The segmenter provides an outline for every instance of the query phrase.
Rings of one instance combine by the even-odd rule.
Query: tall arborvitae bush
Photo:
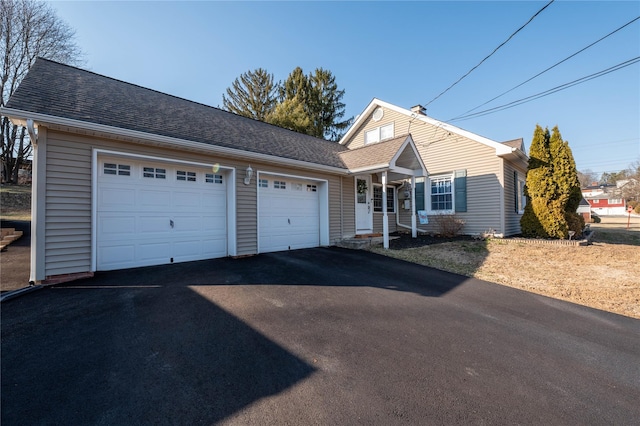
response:
[[[568,238],[568,231],[574,231],[576,235],[580,234],[584,226],[584,221],[576,212],[581,197],[580,186],[574,160],[570,149],[567,143],[563,141],[557,126],[553,130],[553,134],[550,134],[548,128],[543,129],[537,124],[533,137],[530,150],[525,192],[527,202],[521,221],[522,234],[527,237],[558,238]]]

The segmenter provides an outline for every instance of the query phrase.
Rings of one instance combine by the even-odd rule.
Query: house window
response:
[[[143,177],[147,178],[166,179],[166,169],[150,167],[143,167]]]
[[[180,181],[184,181],[195,182],[196,180],[196,174],[195,172],[181,171],[177,171],[177,180]]]
[[[373,198],[374,212],[383,212],[383,198],[382,185],[374,184],[373,187]],[[390,186],[387,186],[387,213],[395,213],[395,194],[394,187]]]
[[[592,200],[592,203],[595,204],[599,204],[600,199],[599,201],[599,199],[596,199]]]
[[[208,183],[222,184],[223,183],[223,179],[222,175],[216,174],[211,174],[207,173],[206,175],[205,173],[205,182]]]
[[[365,132],[365,144],[375,143],[383,140],[390,139],[394,137],[394,125],[395,124],[391,123],[386,125],[375,128]]]
[[[449,212],[453,210],[453,193],[452,178],[451,174],[446,176],[431,177],[430,182],[430,210],[434,212]]]
[[[274,188],[277,189],[286,189],[286,182],[284,181],[274,181]]]
[[[307,192],[317,192],[317,186],[315,185],[308,184],[307,186],[306,184],[307,190]]]
[[[103,173],[106,175],[111,175],[130,176],[131,170],[131,166],[127,165],[111,163],[104,163]]]
[[[609,205],[616,204],[621,204],[622,202],[622,200],[620,199],[609,199],[608,202]]]
[[[294,183],[296,184],[292,184],[292,189],[298,191],[302,191],[303,187],[303,185],[302,184]]]
[[[258,186],[262,188],[268,188],[269,181],[266,179],[259,179],[259,181]]]

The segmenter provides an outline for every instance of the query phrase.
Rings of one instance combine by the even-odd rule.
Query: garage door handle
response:
[[[173,228],[174,228],[174,221],[172,220],[170,220],[170,227]]]
[[[289,218],[288,220],[288,224],[291,224],[291,222]]]

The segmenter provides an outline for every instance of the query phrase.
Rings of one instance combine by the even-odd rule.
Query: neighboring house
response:
[[[585,223],[590,223],[591,221],[591,206],[589,202],[583,197],[582,198],[576,212],[581,215],[584,219]]]
[[[591,206],[593,212],[601,216],[623,215],[627,214],[626,203],[624,199],[612,194],[603,194],[589,197],[585,197]]]
[[[55,283],[92,275],[99,271],[320,246],[329,246],[360,233],[364,212],[361,199],[381,223],[386,247],[398,205],[394,188],[401,182],[422,178],[427,172],[408,128],[401,134],[401,123],[388,141],[356,149],[298,133],[217,109],[44,59],[38,58],[1,113],[28,130],[34,146],[33,160],[31,254],[31,282]],[[469,170],[468,219],[474,232],[489,227],[516,230],[506,209],[481,209],[479,204],[508,204],[508,194],[495,191],[493,184],[512,185],[512,171],[506,159],[518,159],[517,149],[490,142],[476,144],[496,154],[486,178],[475,165],[456,164],[450,170]],[[499,215],[477,226],[472,216]],[[411,215],[403,209],[403,218],[411,223]],[[386,181],[390,186],[384,190],[378,184]],[[462,197],[457,192],[455,201],[457,207]],[[477,181],[486,181],[492,185],[478,185]],[[420,134],[418,123],[413,128]],[[484,194],[475,193],[483,187]]]
[[[408,180],[399,182],[394,176],[387,181],[394,182],[387,190],[400,201],[393,207],[389,226],[392,230],[411,227],[413,215],[416,210],[425,212],[428,223],[419,223],[419,229],[428,232],[437,232],[433,217],[443,214],[454,214],[465,222],[463,233],[468,234],[492,233],[497,236],[508,236],[520,233],[520,222],[526,200],[524,190],[528,161],[522,139],[500,143],[434,119],[425,115],[422,107],[418,106],[408,110],[374,98],[358,117],[339,143],[355,151],[387,142],[400,135],[410,134],[427,169],[429,175],[417,179],[413,188]],[[380,193],[382,182],[377,174],[365,174],[356,178],[371,190],[356,200],[356,232],[368,233],[381,230]],[[411,208],[411,200],[415,201],[415,208]],[[367,208],[373,202],[373,209]]]
[[[601,216],[620,215],[624,215],[627,213],[626,206],[626,201],[623,197],[622,192],[620,188],[625,185],[618,185],[608,184],[606,185],[594,185],[581,189],[583,196],[590,205],[593,212]]]

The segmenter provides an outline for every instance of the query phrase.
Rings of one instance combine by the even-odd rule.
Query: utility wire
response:
[[[440,97],[456,85],[466,77],[499,50],[503,46],[508,42],[519,32],[531,22],[535,18],[556,0],[551,0],[543,7],[538,11],[523,25],[519,28],[513,33],[503,42],[497,47],[487,56],[483,59],[455,82],[426,104],[425,107],[429,105]]]
[[[486,115],[514,107],[543,97],[585,82],[605,75],[631,65],[640,61],[640,56],[628,60],[601,71],[591,74],[542,92],[505,104],[485,110],[451,119],[446,121],[461,121]]]
[[[640,19],[640,15],[632,20],[601,38],[576,52],[562,60],[542,71],[532,77],[510,89],[491,99],[465,112],[459,116],[455,117],[454,120],[467,114],[491,102],[516,89],[520,87],[543,74],[577,55],[626,27],[636,21]]]

